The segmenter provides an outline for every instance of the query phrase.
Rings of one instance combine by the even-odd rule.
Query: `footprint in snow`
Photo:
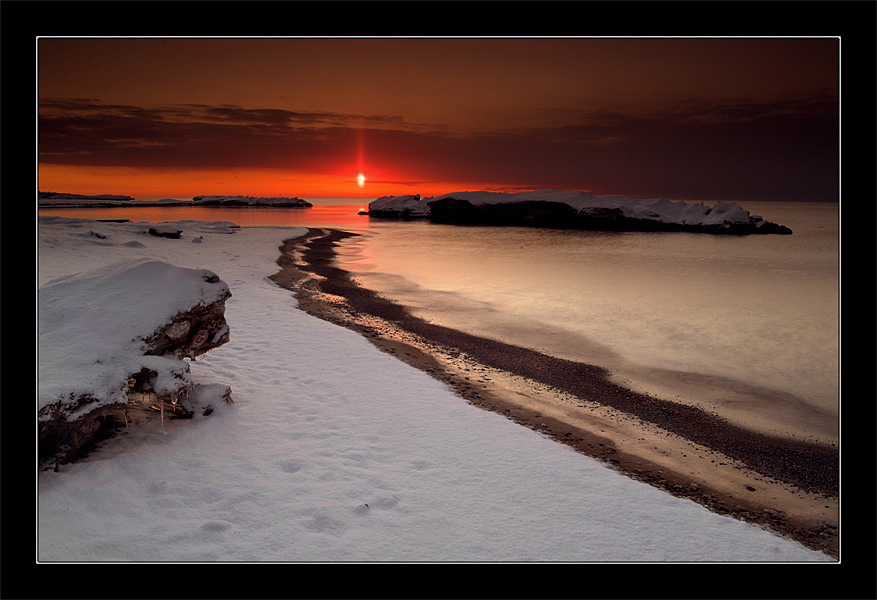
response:
[[[385,496],[376,500],[376,501],[371,505],[376,508],[387,509],[393,508],[398,502],[395,496]]]
[[[353,512],[360,515],[365,514],[374,509],[389,509],[394,507],[399,501],[393,496],[385,496],[371,502],[358,505],[353,509]]]
[[[205,523],[201,526],[201,530],[207,532],[221,532],[233,527],[233,524],[227,521],[223,520],[215,520],[213,521],[209,521]]]
[[[286,461],[280,464],[279,466],[282,471],[288,473],[293,473],[297,472],[301,470],[302,466],[299,462],[292,460]]]

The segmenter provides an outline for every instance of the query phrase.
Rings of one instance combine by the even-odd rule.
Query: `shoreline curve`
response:
[[[305,236],[286,240],[280,248],[279,272],[269,277],[277,284],[293,292],[304,312],[359,332],[382,350],[450,385],[458,395],[475,405],[496,412],[551,437],[630,476],[681,497],[690,498],[715,512],[755,523],[837,558],[839,553],[839,455],[837,447],[775,437],[741,428],[703,410],[632,391],[612,382],[604,368],[557,358],[536,351],[470,334],[415,317],[399,305],[358,284],[349,273],[335,265],[335,247],[342,240],[359,234],[339,230],[310,228]]]

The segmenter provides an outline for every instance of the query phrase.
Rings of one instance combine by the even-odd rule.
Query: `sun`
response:
[[[363,188],[366,179],[363,173],[360,172],[357,176],[357,183],[359,187],[359,188]]]

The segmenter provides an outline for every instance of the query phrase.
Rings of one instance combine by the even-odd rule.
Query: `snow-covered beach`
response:
[[[191,362],[191,377],[199,383],[230,385],[235,403],[211,415],[124,433],[84,460],[38,473],[38,561],[43,562],[816,562],[834,562],[833,558],[756,526],[724,516],[631,479],[536,432],[467,403],[444,384],[377,349],[359,334],[305,314],[289,291],[271,282],[282,241],[306,233],[303,228],[243,227],[230,234],[213,224],[192,221],[174,224],[183,232],[180,240],[147,235],[148,225],[41,217],[39,227],[39,284],[138,258],[160,260],[181,267],[215,271],[233,293],[226,303],[230,341]],[[39,379],[52,379],[51,365],[40,365]]]

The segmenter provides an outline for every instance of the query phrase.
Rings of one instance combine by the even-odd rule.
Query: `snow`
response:
[[[426,203],[434,198],[423,198],[417,193],[412,195],[390,196],[381,197],[369,203],[369,211],[394,211],[403,212],[407,211],[413,216],[425,216],[429,214],[429,207]]]
[[[146,343],[145,338],[167,323],[176,314],[198,305],[206,306],[223,299],[228,293],[228,286],[208,270],[180,268],[161,261],[135,258],[118,262],[98,269],[57,278],[40,287],[38,293],[38,354],[40,366],[38,409],[87,395],[99,400],[86,406],[80,414],[107,404],[126,402],[127,378],[145,366],[159,374],[157,393],[176,388],[172,382],[180,378],[186,367],[185,361],[145,355]]]
[[[538,190],[530,192],[515,193],[476,191],[455,192],[433,197],[422,198],[418,195],[388,196],[377,199],[369,205],[370,210],[400,211],[407,210],[414,214],[429,215],[429,202],[449,198],[465,200],[476,206],[516,202],[533,201],[556,202],[566,204],[585,214],[590,209],[619,208],[626,217],[656,221],[664,223],[690,225],[722,225],[726,223],[750,224],[750,213],[733,202],[719,202],[713,207],[700,203],[688,204],[683,201],[676,202],[663,199],[637,199],[620,196],[597,196],[574,190]],[[760,217],[751,217],[756,221],[761,221]]]
[[[534,431],[466,403],[442,383],[380,351],[359,334],[305,314],[290,292],[271,283],[282,240],[305,233],[303,228],[245,227],[235,230],[226,223],[178,222],[181,240],[144,235],[147,224],[39,218],[39,292],[59,287],[62,281],[81,284],[82,313],[72,314],[71,333],[84,330],[85,312],[105,309],[151,313],[139,280],[126,274],[129,267],[156,268],[152,261],[215,272],[232,290],[225,306],[231,341],[190,363],[193,382],[231,388],[234,403],[211,414],[173,423],[161,431],[131,431],[85,460],[38,474],[38,561],[344,562],[534,561],[617,562],[809,562],[834,560],[761,528],[707,511],[701,506],[633,480]],[[84,297],[86,287],[114,276],[127,283],[127,298]],[[90,330],[111,345],[117,343],[111,320]],[[40,378],[55,383],[62,375],[40,367]]]

